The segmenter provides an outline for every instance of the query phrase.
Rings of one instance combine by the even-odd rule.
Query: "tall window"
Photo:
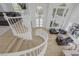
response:
[[[42,27],[43,25],[43,19],[36,19],[36,27]]]
[[[67,5],[63,3],[64,4],[61,4],[53,8],[53,11],[52,16],[53,20],[51,22],[50,26],[53,27],[63,27],[65,22],[65,20],[64,20],[67,14],[69,9]]]
[[[37,6],[35,14],[36,18],[37,16],[36,23],[36,27],[42,27],[43,25],[43,7],[41,6]]]

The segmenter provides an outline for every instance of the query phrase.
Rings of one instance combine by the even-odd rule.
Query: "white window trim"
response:
[[[36,19],[36,27],[43,27],[43,19]]]

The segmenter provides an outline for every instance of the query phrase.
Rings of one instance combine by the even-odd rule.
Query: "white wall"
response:
[[[65,29],[70,21],[70,19],[76,7],[76,4],[72,4],[68,7],[70,7],[69,13],[67,15],[65,20],[64,29]]]
[[[0,3],[0,12],[3,12],[3,9]]]
[[[30,17],[32,21],[32,26],[35,27],[36,26],[35,21],[36,17],[35,16],[36,7],[38,6],[42,6],[44,10],[44,15],[43,20],[44,18],[44,24],[43,22],[44,27],[49,28],[50,24],[51,19],[52,21],[52,16],[53,8],[58,6],[60,3],[59,4],[57,3],[52,3],[48,4],[44,3],[39,4],[41,3],[36,4],[34,3],[30,3],[32,4],[28,4],[30,15]],[[65,20],[65,21],[64,28],[65,26],[68,22],[70,16],[73,10],[74,4],[67,4],[69,8],[68,15],[66,16],[64,20]]]
[[[53,8],[58,7],[58,5],[60,5],[60,3],[58,4],[59,3],[55,3],[53,4],[49,4],[48,14],[47,19],[47,27],[48,29],[50,25],[50,21],[54,19],[52,19]],[[64,18],[64,26],[63,24],[64,27],[62,28],[65,28],[67,23],[68,23],[68,22],[73,10],[74,10],[74,5],[76,4],[67,4],[67,6],[69,9],[67,16]],[[61,22],[62,24],[62,21]]]
[[[35,27],[36,26],[35,21],[36,19],[35,14],[37,6],[42,6],[44,11],[44,15],[43,17],[44,23],[43,21],[43,26],[46,27],[47,16],[48,10],[48,4],[45,3],[41,4],[43,3],[39,4],[41,3],[35,3],[37,4],[34,3],[30,3],[32,4],[28,4],[30,15],[32,22],[32,26]]]
[[[14,10],[11,3],[4,3],[0,4],[1,7],[2,5],[3,11],[8,12],[8,11],[11,12]]]
[[[29,16],[30,15],[25,15],[27,16],[23,16],[23,24],[25,24],[28,29],[28,30],[25,36],[27,36],[27,39],[30,40],[32,39],[32,31],[31,24],[31,20]]]
[[[75,9],[72,14],[70,18],[69,22],[76,23],[78,23],[79,25],[79,5],[78,3],[75,7]]]

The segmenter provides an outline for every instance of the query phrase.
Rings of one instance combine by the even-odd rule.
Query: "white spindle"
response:
[[[47,40],[48,40],[48,35],[47,32],[43,31],[43,30],[36,30],[37,32],[36,32],[36,36],[39,36],[42,37],[44,39],[44,42],[39,45],[33,48],[27,50],[24,50],[24,51],[13,52],[13,53],[6,53],[6,54],[4,53],[4,54],[2,54],[2,55],[28,55],[28,56],[32,56],[33,55],[33,56],[37,56],[37,55],[44,55],[47,47]],[[27,29],[25,24],[22,23],[21,17],[19,17],[19,20],[18,17],[9,17],[4,14],[5,18],[6,18],[13,32],[14,31],[17,34],[19,35],[19,34],[23,34],[24,33],[26,35],[25,33],[26,33],[26,29]],[[20,36],[19,36],[20,37]],[[21,45],[21,44],[20,44]],[[18,47],[19,48],[19,47]],[[0,55],[1,55],[1,54]]]

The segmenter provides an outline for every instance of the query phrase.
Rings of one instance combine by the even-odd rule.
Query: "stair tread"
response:
[[[15,52],[19,51],[20,48],[23,42],[23,40],[22,39],[18,39],[17,41],[12,48],[10,52]]]
[[[0,53],[4,53],[5,50],[9,45],[14,38],[12,35],[13,34],[9,31],[7,31],[4,35],[0,36]],[[7,33],[8,33],[8,34],[7,35]],[[6,44],[6,42],[7,42],[7,43]]]
[[[41,44],[41,43],[43,43],[44,40],[43,39],[42,37],[39,36],[35,36],[33,32],[33,39],[32,40],[27,40],[27,39],[26,40],[23,40],[23,39],[17,39],[17,40],[15,40],[15,43],[12,44],[12,41],[11,44],[9,44],[10,43],[9,40],[11,39],[11,40],[14,40],[16,37],[14,37],[11,31],[8,32],[6,34],[4,34],[4,36],[2,36],[2,38],[4,40],[4,43],[3,43],[4,45],[0,44],[1,52],[4,51],[5,53],[8,53],[9,52],[23,51],[24,50],[30,49],[35,47]],[[5,48],[8,47],[5,52],[5,50],[2,50],[1,46],[5,46]],[[5,37],[7,40],[4,39],[3,37]],[[12,46],[10,47],[10,45],[12,44]],[[23,41],[20,41],[20,40],[23,40]],[[8,33],[10,33],[9,35]],[[5,43],[6,41],[7,43]],[[14,39],[11,38],[14,38]],[[1,37],[0,38],[1,38]],[[9,43],[8,42],[9,42]],[[8,45],[9,44],[9,45]]]
[[[13,38],[13,40],[8,47],[5,52],[6,53],[10,51],[15,43],[16,43],[17,39],[16,37],[14,40]]]
[[[39,37],[40,36],[36,36],[32,39],[34,40],[27,40],[23,41],[23,43],[20,49],[18,50],[20,51],[30,49],[35,47],[39,45],[43,42],[43,38]],[[38,39],[37,40],[37,38],[38,38]]]

